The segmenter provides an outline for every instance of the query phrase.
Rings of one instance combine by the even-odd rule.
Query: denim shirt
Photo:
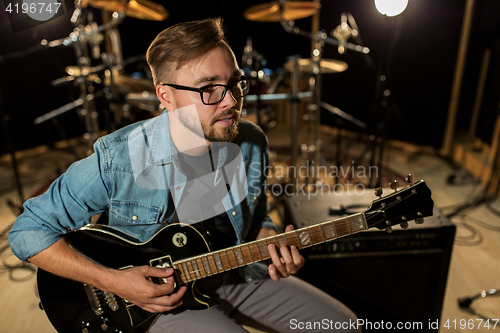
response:
[[[24,213],[18,217],[9,234],[9,243],[13,252],[19,259],[24,260],[47,248],[57,241],[68,231],[79,228],[89,223],[93,215],[105,212],[109,213],[109,225],[121,230],[143,242],[148,240],[167,224],[174,221],[175,210],[186,183],[186,178],[180,169],[175,146],[170,135],[168,111],[158,117],[128,126],[101,138],[94,145],[94,154],[71,165],[66,172],[53,182],[47,192],[37,197],[27,200],[24,205]],[[233,143],[239,148],[242,157],[235,178],[246,174],[244,191],[239,187],[229,186],[227,194],[222,201],[236,234],[237,245],[243,243],[250,230],[267,227],[277,230],[267,213],[267,197],[265,191],[265,185],[268,167],[267,140],[263,132],[256,125],[241,119],[239,126],[239,134]],[[226,161],[227,146],[219,149],[219,158],[216,172],[220,171]],[[219,147],[216,143],[210,147]]]

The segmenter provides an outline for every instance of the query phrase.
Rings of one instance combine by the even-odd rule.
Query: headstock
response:
[[[396,181],[392,182],[389,186],[395,191],[383,198],[381,189],[376,189],[375,192],[379,199],[375,200],[364,214],[367,222],[368,228],[375,227],[390,232],[392,226],[400,224],[402,228],[408,228],[408,222],[414,220],[418,224],[423,223],[423,217],[432,216],[434,203],[431,197],[431,192],[423,179],[412,185],[412,179],[410,174],[406,179],[410,185],[402,189],[398,190],[398,185]]]

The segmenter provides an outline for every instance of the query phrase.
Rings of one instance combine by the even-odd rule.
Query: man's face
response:
[[[194,133],[201,136],[198,129],[200,122],[205,139],[210,142],[221,141],[226,142],[234,140],[237,134],[237,127],[240,116],[242,104],[242,98],[235,99],[229,90],[223,100],[217,104],[211,105],[205,105],[202,101],[199,93],[191,91],[179,90],[170,87],[172,104],[176,109],[195,104],[198,118],[187,113],[179,112],[179,119],[182,125]],[[190,62],[180,68],[177,72],[173,83],[180,85],[196,88],[200,88],[212,84],[229,84],[240,78],[241,74],[233,54],[223,47],[216,47],[209,52],[196,62]]]

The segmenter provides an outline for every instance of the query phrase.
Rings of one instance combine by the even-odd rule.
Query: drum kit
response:
[[[318,16],[321,9],[320,1],[292,1],[280,0],[249,7],[243,14],[246,19],[258,22],[279,22],[284,30],[289,33],[307,38],[312,41],[312,46],[311,58],[302,59],[297,56],[290,57],[283,66],[285,70],[275,81],[268,90],[268,94],[246,96],[245,101],[259,101],[288,100],[291,105],[290,146],[290,166],[297,167],[298,113],[298,103],[301,99],[310,98],[310,102],[307,109],[309,113],[304,117],[308,122],[308,143],[301,144],[300,151],[307,155],[307,167],[319,166],[321,143],[319,135],[320,117],[320,112],[322,108],[364,129],[367,125],[345,112],[321,100],[321,76],[324,74],[339,73],[347,70],[348,66],[345,62],[332,59],[324,59],[322,55],[325,44],[337,45],[339,53],[344,53],[347,49],[367,55],[371,51],[366,47],[346,42],[352,36],[357,36],[358,30],[354,20],[351,15],[349,25],[347,21],[347,14],[342,13],[341,24],[332,32],[333,38],[329,37],[324,31],[306,32],[295,26],[294,21],[300,19],[313,16]],[[276,88],[287,73],[291,74],[291,90],[289,94],[274,94]],[[304,76],[308,78],[309,88],[307,92],[299,92],[299,79]],[[312,176],[304,179],[306,185],[316,185],[320,183],[317,178],[317,173],[312,172]],[[291,172],[289,182],[294,186],[296,185],[294,172]],[[259,83],[260,75],[251,75],[256,78]],[[340,133],[337,138],[337,142],[340,143]],[[259,105],[256,112],[260,112]],[[244,54],[248,52],[247,47]],[[340,159],[336,158],[338,164]]]
[[[66,76],[54,80],[50,83],[55,87],[69,83],[74,83],[79,89],[80,95],[78,99],[49,112],[35,119],[34,124],[38,125],[76,108],[85,121],[86,132],[84,136],[88,143],[88,154],[92,154],[92,148],[100,133],[99,115],[95,103],[96,98],[104,97],[106,105],[104,108],[112,112],[114,123],[124,123],[129,122],[131,104],[152,113],[158,110],[159,104],[152,81],[144,78],[138,78],[124,73],[124,68],[128,65],[146,60],[144,56],[133,57],[127,60],[123,60],[120,36],[118,28],[126,16],[143,20],[160,21],[167,19],[169,15],[165,7],[148,0],[75,0],[75,9],[71,17],[71,21],[75,27],[68,37],[49,42],[43,39],[41,45],[52,48],[69,46],[73,46],[76,54],[77,65],[65,67]],[[92,12],[84,14],[84,10],[88,6],[103,10],[107,15],[103,15],[105,23],[100,25],[93,21]],[[106,51],[102,53],[100,44],[106,44]],[[99,65],[91,66],[92,61],[100,61]],[[113,125],[108,124],[108,130],[114,130]],[[96,85],[101,85],[103,89],[97,90]],[[109,114],[105,114],[105,118],[109,119]]]
[[[151,80],[124,74],[124,66],[144,60],[144,56],[123,59],[118,27],[126,16],[144,20],[163,21],[170,15],[164,7],[149,0],[76,0],[71,20],[74,28],[68,37],[48,42],[44,39],[40,45],[51,48],[73,46],[76,55],[77,65],[66,67],[66,75],[51,82],[54,87],[72,82],[79,90],[79,98],[35,119],[34,123],[39,124],[52,119],[61,114],[77,108],[85,123],[89,154],[100,133],[98,114],[95,102],[98,97],[104,97],[106,112],[111,112],[115,121],[129,119],[131,106],[145,110],[152,115],[161,107]],[[307,109],[308,114],[304,118],[308,120],[308,144],[302,144],[300,151],[307,154],[310,165],[319,165],[321,142],[319,138],[320,110],[323,108],[364,129],[365,124],[339,109],[321,101],[321,75],[344,72],[349,67],[344,61],[322,58],[324,45],[330,44],[338,47],[340,53],[350,50],[366,54],[370,51],[367,47],[346,42],[349,37],[357,35],[357,28],[343,19],[341,24],[332,34],[334,38],[330,37],[323,31],[305,32],[294,25],[294,21],[313,16],[319,17],[321,6],[318,1],[301,1],[279,0],[252,6],[244,11],[243,16],[248,20],[259,22],[279,22],[284,30],[288,33],[306,38],[312,42],[311,58],[302,59],[297,56],[290,56],[283,65],[283,70],[273,83],[263,69],[263,57],[253,49],[251,38],[247,39],[247,44],[243,53],[243,66],[254,79],[251,83],[256,86],[256,91],[245,98],[246,105],[251,105],[258,115],[258,125],[270,128],[274,119],[271,107],[266,109],[264,121],[260,118],[262,107],[273,101],[288,101],[291,107],[291,124],[290,129],[291,149],[291,165],[296,167],[298,148],[297,142],[298,134],[298,103],[303,99],[310,99]],[[102,26],[93,21],[92,12],[83,14],[84,10],[88,6],[99,9],[105,12]],[[278,87],[287,74],[291,76],[290,93],[276,93]],[[299,91],[299,79],[307,76],[308,87],[307,91]],[[106,52],[100,53],[103,42],[106,46]],[[101,63],[92,67],[92,60]]]

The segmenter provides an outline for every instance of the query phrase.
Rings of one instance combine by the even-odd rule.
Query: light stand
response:
[[[396,26],[390,26],[391,21],[390,16],[397,16],[406,8],[407,0],[399,1],[405,6],[399,5],[401,11],[393,10],[389,7],[384,7],[384,19],[383,36],[390,39],[387,42],[387,47],[381,50],[380,64],[377,68],[372,60],[369,57],[367,60],[377,74],[377,79],[375,87],[374,100],[373,107],[368,116],[367,124],[375,122],[375,126],[372,126],[369,141],[357,160],[355,161],[354,165],[358,165],[367,153],[370,153],[370,166],[376,166],[378,171],[371,174],[368,187],[376,188],[381,186],[381,177],[377,177],[382,171],[383,165],[384,145],[389,135],[390,130],[391,120],[394,116],[401,118],[401,114],[392,96],[392,92],[389,88],[388,79],[394,51],[399,39],[401,30],[401,21],[398,17],[394,23]],[[390,36],[390,32],[393,27],[394,33]],[[384,1],[376,0],[376,4]],[[391,13],[386,15],[387,10]]]

